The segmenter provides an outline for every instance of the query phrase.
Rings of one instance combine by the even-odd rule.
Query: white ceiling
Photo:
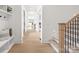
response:
[[[36,15],[41,15],[42,13],[42,6],[40,5],[24,5],[24,6],[27,11],[28,15],[28,19],[33,19],[39,16]]]
[[[26,10],[29,11],[39,12],[40,8],[41,10],[41,5],[25,5]]]

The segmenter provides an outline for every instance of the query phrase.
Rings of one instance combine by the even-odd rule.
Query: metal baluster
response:
[[[77,24],[78,18],[77,16],[76,21],[76,46],[77,48],[77,44],[78,34],[78,28],[77,30],[78,26],[78,22]]]
[[[78,38],[79,34],[79,19],[77,19],[77,40],[78,44],[79,44],[78,40],[79,42],[79,36]]]
[[[70,23],[70,48],[71,46],[71,21]]]
[[[75,48],[76,46],[76,18],[75,21],[75,30],[74,28],[75,32]]]
[[[76,48],[77,46],[77,17],[76,19]]]
[[[65,54],[66,52],[66,47],[67,49],[66,44],[66,25],[65,28],[65,41],[64,39],[65,43],[64,47],[65,45]]]
[[[73,48],[74,46],[74,33],[75,35],[74,30],[74,20],[73,23],[73,30],[72,28],[73,34],[73,39],[72,37],[73,41]]]
[[[69,25],[66,25],[65,30],[65,52],[68,53],[69,51]]]
[[[68,26],[68,48],[67,49],[69,54],[69,24]]]
[[[70,41],[71,47],[70,45],[71,49],[74,45],[74,30],[73,32],[74,28],[74,24],[72,20],[70,23]]]

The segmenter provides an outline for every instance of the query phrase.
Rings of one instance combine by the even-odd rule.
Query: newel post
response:
[[[65,48],[64,47],[64,40],[65,28],[66,24],[64,23],[59,23],[59,51],[60,53],[64,53]]]

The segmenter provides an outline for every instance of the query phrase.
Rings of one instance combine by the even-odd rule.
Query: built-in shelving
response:
[[[5,53],[9,51],[13,45],[14,41],[13,43],[13,35],[12,37],[4,38],[6,40],[0,40],[0,53]]]
[[[1,20],[1,22],[0,25],[4,25],[2,26],[3,28],[2,28],[0,33],[1,36],[0,36],[0,53],[8,52],[13,45],[14,44],[14,39],[13,36],[9,36],[9,29],[10,29],[8,23],[9,21],[7,19],[9,19],[8,16],[12,16],[12,8],[9,6],[8,5],[2,5],[0,6],[0,20]],[[7,21],[6,20],[7,20]],[[6,26],[5,26],[6,25]],[[8,30],[7,30],[8,29]],[[4,35],[5,34],[5,35]],[[7,35],[7,36],[6,35]]]
[[[13,14],[4,10],[0,9],[0,12],[2,12],[8,15],[12,15]]]
[[[10,37],[4,40],[0,40],[0,48],[7,42],[11,40],[13,37]]]

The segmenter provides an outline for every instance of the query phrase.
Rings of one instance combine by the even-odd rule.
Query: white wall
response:
[[[39,32],[39,16],[36,12],[36,14],[34,18],[34,24],[36,24],[36,31]]]
[[[79,13],[79,6],[74,5],[76,6],[73,5],[69,6],[68,5],[66,6],[67,5],[62,6],[58,5],[60,6],[51,5],[47,6],[49,5],[45,5],[44,7],[43,5],[43,11],[42,15],[43,13],[42,20],[42,24],[43,22],[42,26],[42,30],[43,28],[42,33],[42,42],[47,42],[49,38],[50,39],[52,35],[53,37],[53,35],[57,37],[55,38],[59,38],[56,36],[59,36],[53,33],[58,33],[58,23],[60,22],[64,22],[65,21],[66,22],[70,19],[71,15],[72,17],[74,13],[75,14]]]
[[[22,7],[19,5],[11,5],[12,9],[13,7],[12,14],[14,15],[10,16],[9,17],[9,27],[11,27],[13,31],[14,39],[15,43],[21,43],[22,41]]]

